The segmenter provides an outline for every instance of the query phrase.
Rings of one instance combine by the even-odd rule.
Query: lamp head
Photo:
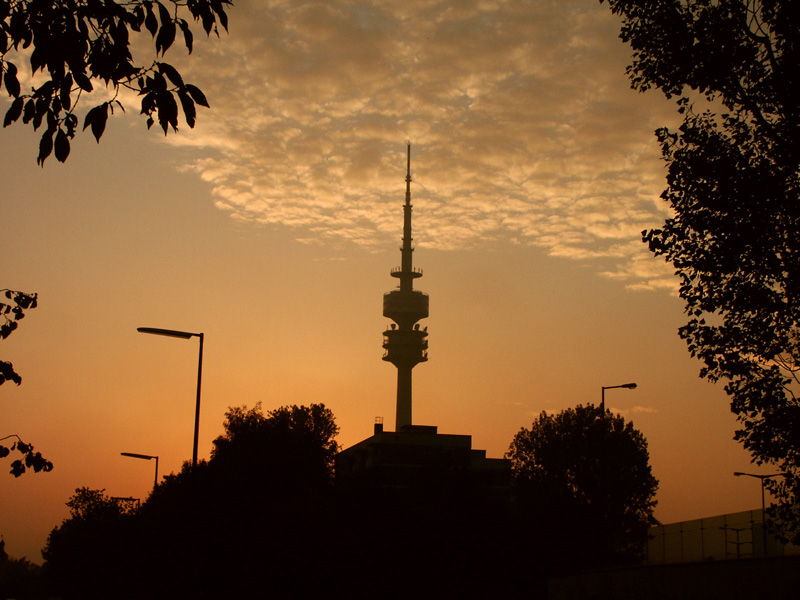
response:
[[[135,453],[123,452],[121,452],[122,457],[123,456],[149,460],[157,457],[154,456]]]
[[[198,334],[193,333],[167,329],[144,327],[138,327],[137,332],[171,337],[175,337],[184,339],[188,339]]]

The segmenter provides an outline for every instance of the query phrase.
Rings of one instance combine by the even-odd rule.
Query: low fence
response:
[[[800,554],[800,547],[782,544],[769,530],[764,528],[761,509],[747,511],[657,526],[649,529],[646,564],[669,564],[750,558],[770,557]]]

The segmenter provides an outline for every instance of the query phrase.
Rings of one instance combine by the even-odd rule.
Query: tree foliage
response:
[[[25,558],[3,558],[3,553],[0,553],[0,598],[13,598],[21,600],[47,600],[49,597],[47,593],[42,567],[29,561]]]
[[[68,522],[94,522],[102,524],[111,521],[116,521],[122,516],[134,514],[135,511],[129,503],[122,502],[118,499],[110,497],[104,493],[104,490],[96,490],[83,487],[76,489],[74,494],[66,504],[70,511]]]
[[[98,491],[82,489],[70,500],[71,517],[51,533],[44,556],[58,596],[66,598],[127,598],[274,597],[315,597],[329,589],[334,542],[331,502],[331,464],[337,445],[334,438],[338,430],[332,412],[320,403],[307,406],[287,406],[264,413],[259,406],[230,408],[226,414],[223,434],[215,440],[211,458],[192,467],[187,461],[179,472],[165,476],[138,511],[124,513],[114,501]]]
[[[630,423],[606,410],[605,416],[593,405],[580,405],[553,415],[542,412],[529,429],[523,428],[514,436],[506,456],[511,460],[512,474],[519,501],[535,514],[546,515],[547,520],[557,525],[559,535],[572,543],[581,545],[595,554],[594,559],[636,557],[642,551],[648,526],[655,524],[653,513],[658,482],[651,473],[646,438]]]
[[[205,96],[196,86],[186,82],[175,68],[161,59],[180,36],[190,54],[193,47],[192,21],[200,22],[206,34],[218,33],[218,24],[227,30],[226,8],[232,2],[224,0],[0,0],[0,53],[1,82],[12,101],[3,121],[4,127],[20,119],[37,130],[44,124],[37,161],[41,165],[53,152],[58,161],[65,162],[70,152],[70,143],[79,127],[78,108],[82,95],[92,92],[98,84],[111,88],[114,96],[88,110],[83,118],[83,130],[89,128],[98,142],[115,107],[125,110],[117,98],[121,88],[133,89],[141,98],[141,114],[146,115],[148,129],[157,121],[165,134],[171,129],[178,131],[179,104],[189,127],[195,126],[196,105],[209,106]],[[149,62],[133,57],[132,48],[136,34],[149,35],[153,41],[155,57]],[[30,90],[23,89],[19,81],[17,62],[24,56],[28,56],[34,83]]]
[[[15,434],[0,438],[0,442],[13,438],[17,441],[12,441],[10,447],[0,443],[0,458],[5,458],[12,452],[20,453],[21,457],[11,462],[11,466],[10,473],[16,477],[20,476],[29,468],[34,470],[34,472],[48,472],[52,470],[53,466],[51,462],[43,457],[41,453],[34,450],[34,445],[26,443]]]
[[[0,458],[5,458],[12,452],[17,452],[22,456],[11,463],[11,474],[19,478],[28,468],[32,468],[34,472],[51,471],[53,467],[52,463],[44,458],[40,452],[35,452],[32,444],[25,443],[18,435],[12,434],[0,438],[0,442],[10,439],[15,438],[11,445],[0,444]],[[26,310],[37,308],[37,295],[5,289],[1,291],[8,302],[0,302],[0,315],[4,318],[0,325],[0,339],[5,339],[18,327],[18,323],[25,315]],[[21,376],[15,371],[11,362],[5,361],[0,361],[0,386],[8,380],[20,385],[22,381]]]
[[[135,530],[136,507],[104,494],[104,490],[78,488],[66,504],[70,510],[70,516],[52,530],[42,553],[48,577],[57,584],[58,596],[66,598],[96,598],[123,597],[120,593],[135,582],[135,574],[128,570],[128,552],[133,549],[128,545]]]
[[[657,88],[675,101],[684,121],[677,131],[662,128],[656,131],[668,169],[667,188],[662,195],[674,213],[662,227],[642,233],[652,252],[673,264],[680,279],[680,292],[689,320],[679,331],[691,354],[704,362],[701,375],[713,381],[724,380],[732,409],[742,425],[736,436],[752,454],[755,462],[777,466],[787,478],[769,483],[783,505],[784,518],[794,522],[796,534],[800,538],[800,403],[797,396],[800,382],[800,226],[800,12],[791,0],[608,0],[612,10],[623,18],[621,37],[635,52],[628,70],[634,89]]]
[[[333,459],[339,448],[335,438],[339,430],[331,411],[322,404],[312,404],[308,406],[284,406],[264,414],[259,403],[254,408],[234,407],[225,412],[224,433],[214,440],[210,462],[230,472],[243,465],[276,483],[276,478],[280,479],[281,485],[331,485],[333,476]]]
[[[0,339],[6,339],[18,326],[20,320],[24,318],[26,310],[37,308],[37,294],[28,294],[3,288],[2,292],[6,301],[0,303],[0,315],[4,319],[0,324]],[[12,363],[5,361],[0,361],[0,386],[7,381],[12,381],[18,385],[22,383],[22,378],[14,369]]]

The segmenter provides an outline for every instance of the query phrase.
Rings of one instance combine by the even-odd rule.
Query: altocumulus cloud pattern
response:
[[[211,101],[214,110],[204,112],[197,129],[169,137],[167,142],[194,148],[185,166],[210,184],[216,205],[239,221],[294,228],[298,241],[382,248],[396,236],[396,211],[402,192],[402,154],[406,138],[414,143],[421,240],[426,247],[461,249],[497,243],[515,243],[540,247],[553,256],[591,262],[602,275],[621,279],[631,289],[675,288],[668,268],[651,257],[640,240],[641,230],[660,225],[667,213],[657,196],[666,184],[653,129],[674,122],[674,109],[656,93],[643,95],[631,91],[624,69],[631,57],[618,38],[619,24],[606,6],[581,0],[422,1],[247,2],[235,3],[229,37],[196,50],[191,72]]]

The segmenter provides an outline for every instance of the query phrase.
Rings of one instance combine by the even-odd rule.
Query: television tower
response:
[[[383,334],[384,360],[393,364],[398,370],[397,389],[396,432],[404,426],[412,424],[412,370],[418,363],[427,361],[427,327],[421,330],[418,321],[429,316],[429,295],[413,289],[413,280],[422,276],[422,271],[412,267],[412,210],[410,188],[410,142],[407,149],[406,194],[404,208],[403,244],[401,248],[401,267],[392,269],[390,275],[400,280],[399,288],[385,294],[383,298],[383,315],[395,321]]]

